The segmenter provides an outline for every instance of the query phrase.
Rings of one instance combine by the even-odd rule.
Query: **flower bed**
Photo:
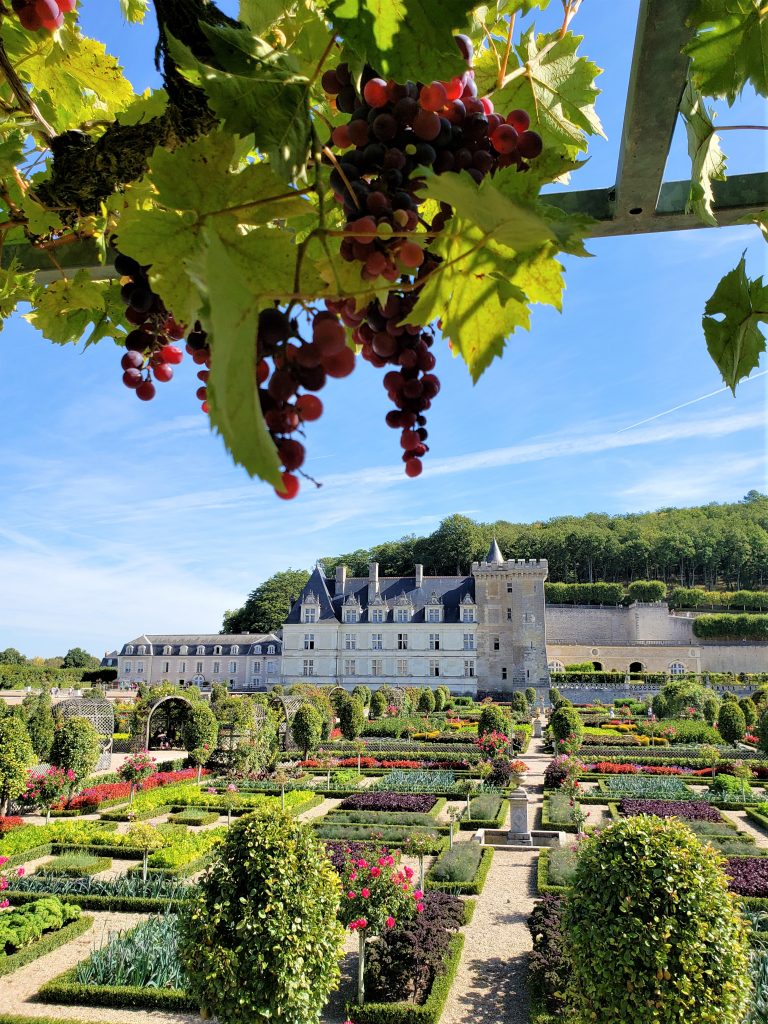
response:
[[[0,815],[0,837],[15,828],[21,827],[25,824],[23,818],[19,816],[6,816]]]
[[[482,891],[492,862],[494,851],[492,847],[482,847],[479,843],[470,842],[456,844],[441,855],[432,866],[426,878],[426,890],[468,895],[477,895]]]
[[[390,811],[425,813],[433,809],[438,798],[430,794],[407,794],[387,792],[365,792],[348,797],[341,802],[339,810],[357,810]]]
[[[584,765],[585,771],[590,773],[607,774],[634,774],[674,776],[712,777],[712,768],[698,769],[686,768],[675,765],[642,765],[634,763],[623,763],[607,761],[602,761]]]
[[[108,880],[95,879],[91,876],[80,877],[40,876],[35,874],[12,880],[12,888],[5,893],[14,905],[33,901],[43,895],[52,895],[74,901],[82,908],[145,913],[166,909],[181,900],[189,898],[192,888],[178,879],[157,874],[149,876],[145,883],[140,876],[121,876]]]
[[[350,811],[336,810],[328,813],[321,819],[325,824],[342,825],[346,824],[387,825],[397,825],[420,826],[428,828],[435,825],[434,817],[429,814],[423,814],[411,812],[399,812],[360,810]]]
[[[408,793],[460,793],[464,788],[462,783],[457,783],[452,771],[433,771],[393,769],[377,783],[372,788],[376,791],[388,791]]]
[[[61,822],[48,825],[34,825],[26,824],[7,833],[0,839],[0,856],[10,857],[11,864],[20,863],[25,859],[31,859],[29,855],[40,848],[50,848],[51,844],[87,844],[100,837],[105,841],[114,841],[116,825],[99,822]]]
[[[622,796],[636,797],[648,799],[681,801],[695,799],[695,795],[681,779],[661,777],[657,778],[650,778],[634,775],[617,775],[599,781],[599,789],[611,798]]]
[[[57,811],[76,811],[87,813],[103,805],[129,799],[132,784],[128,780],[119,782],[105,783],[89,787],[56,806]],[[158,772],[145,779],[140,785],[141,792],[182,782],[195,780],[197,776],[197,768],[190,768],[178,771]]]
[[[768,897],[768,857],[729,857],[724,868],[731,879],[730,888],[739,895],[751,897]]]
[[[718,822],[722,820],[720,812],[705,801],[695,800],[678,801],[672,800],[640,799],[628,799],[622,799],[618,806],[619,813],[626,816],[645,814],[655,815],[661,817],[677,817],[685,820]]]
[[[447,839],[435,829],[425,831],[422,827],[403,826],[341,825],[327,824],[321,820],[311,823],[320,839],[342,841],[346,847],[352,841],[368,844],[395,846],[402,846],[413,833],[428,837],[432,844],[430,852],[435,853],[441,851]]]

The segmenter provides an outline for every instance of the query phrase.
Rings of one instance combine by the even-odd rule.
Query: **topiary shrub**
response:
[[[512,727],[509,717],[503,709],[495,705],[489,704],[482,709],[478,723],[478,736],[481,737],[487,733],[496,732],[502,733],[508,736],[511,735]]]
[[[736,745],[744,736],[746,729],[745,715],[738,703],[734,701],[723,701],[719,711],[717,728],[724,741]]]
[[[739,700],[739,706],[744,714],[746,726],[747,729],[751,729],[755,724],[757,720],[757,709],[753,700],[749,697],[746,697]]]
[[[278,1020],[283,1024],[316,1024],[330,992],[337,986],[344,932],[337,920],[341,884],[312,828],[284,815],[264,810],[240,819],[228,830],[213,863],[199,883],[199,891],[180,916],[179,956],[189,979],[188,991],[206,1012],[214,1014],[223,1024],[253,1024],[258,1020]]]
[[[316,749],[320,742],[322,731],[322,718],[319,711],[312,705],[308,703],[304,703],[297,709],[292,722],[291,730],[294,741],[303,753],[303,757],[306,759],[310,750]]]
[[[599,1024],[681,1024],[741,1024],[750,997],[749,950],[745,923],[729,890],[720,855],[700,842],[686,826],[677,820],[642,815],[615,822],[582,842],[563,918],[563,935],[572,973],[567,1002],[578,1019]]]
[[[571,707],[561,705],[553,713],[550,719],[549,726],[552,736],[556,743],[564,742],[571,736],[580,741],[583,737],[583,725],[581,717],[576,710]]]
[[[532,709],[536,706],[537,698],[537,694],[535,688],[531,687],[527,687],[524,692],[528,706]]]
[[[420,713],[428,714],[434,711],[436,706],[435,697],[430,688],[425,688],[420,691],[418,700],[417,709]]]
[[[98,761],[100,750],[99,735],[92,723],[82,716],[76,716],[56,723],[50,754],[51,764],[72,772],[76,782],[80,782],[94,770]]]
[[[0,720],[0,817],[7,814],[9,801],[13,798],[20,796],[25,790],[27,782],[27,769],[33,765],[36,759],[31,740],[24,723],[17,717],[10,715]]]
[[[512,712],[516,715],[525,716],[529,716],[529,703],[525,693],[521,691],[516,691],[511,695],[510,702]]]
[[[380,688],[374,692],[371,698],[370,707],[370,718],[375,719],[381,717],[387,711],[387,701],[385,695]]]
[[[366,722],[364,707],[360,699],[353,696],[345,700],[340,706],[338,712],[340,730],[345,740],[354,741],[362,732]]]
[[[702,713],[705,720],[709,725],[713,725],[716,720],[720,706],[720,701],[717,695],[712,691],[707,691],[702,702]]]

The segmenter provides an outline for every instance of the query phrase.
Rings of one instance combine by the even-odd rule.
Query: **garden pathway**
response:
[[[527,954],[532,945],[526,923],[536,897],[536,874],[537,852],[520,849],[496,849],[492,866],[482,893],[478,897],[473,921],[464,929],[465,944],[459,969],[441,1020],[441,1024],[528,1024],[529,1014],[526,986]],[[532,738],[529,750],[523,757],[530,770],[526,777],[526,786],[530,797],[531,827],[540,813],[543,791],[544,771],[552,756],[543,752],[543,740]]]
[[[764,848],[768,847],[768,836],[765,831],[754,824],[752,820],[748,817],[745,811],[734,811],[724,810],[720,813],[738,826],[739,830],[751,835],[755,840],[757,846]]]

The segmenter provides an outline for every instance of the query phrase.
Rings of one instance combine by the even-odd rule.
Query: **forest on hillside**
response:
[[[590,513],[583,516],[564,516],[522,525],[503,520],[484,524],[458,514],[445,518],[434,532],[424,538],[411,535],[371,547],[320,559],[330,577],[338,564],[346,564],[349,575],[368,576],[368,562],[378,561],[380,576],[412,576],[414,563],[422,563],[427,575],[459,575],[468,573],[473,561],[483,560],[495,535],[505,558],[548,558],[550,581],[567,583],[618,582],[627,584],[635,580],[662,580],[670,586],[701,587],[707,590],[761,589],[768,586],[768,495],[752,490],[740,502],[617,515]],[[251,593],[243,607],[225,613],[223,632],[264,631],[278,628],[309,575],[304,570],[288,570],[271,578]]]

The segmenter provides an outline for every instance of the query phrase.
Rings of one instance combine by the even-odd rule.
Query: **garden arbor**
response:
[[[278,732],[278,745],[281,750],[285,751],[294,746],[290,728],[296,713],[304,700],[299,697],[272,693],[271,698],[272,707],[277,711],[279,717]]]
[[[88,720],[95,728],[99,736],[99,758],[94,770],[98,771],[110,769],[111,761],[114,727],[114,711],[111,703],[105,699],[93,698],[73,698],[58,703],[55,707],[55,717],[61,720],[65,720],[74,717],[82,717]]]
[[[149,703],[145,712],[146,720],[142,727],[136,731],[135,742],[139,741],[139,749],[149,749],[151,734],[152,736],[153,718],[155,729],[160,724],[154,714],[159,710],[164,710],[166,718],[164,725],[167,731],[173,724],[172,709],[178,717],[179,707],[173,708],[168,702],[175,702],[185,708],[192,709],[193,703],[191,699],[179,694],[168,694],[152,699]],[[179,731],[183,725],[183,718],[178,724]]]

